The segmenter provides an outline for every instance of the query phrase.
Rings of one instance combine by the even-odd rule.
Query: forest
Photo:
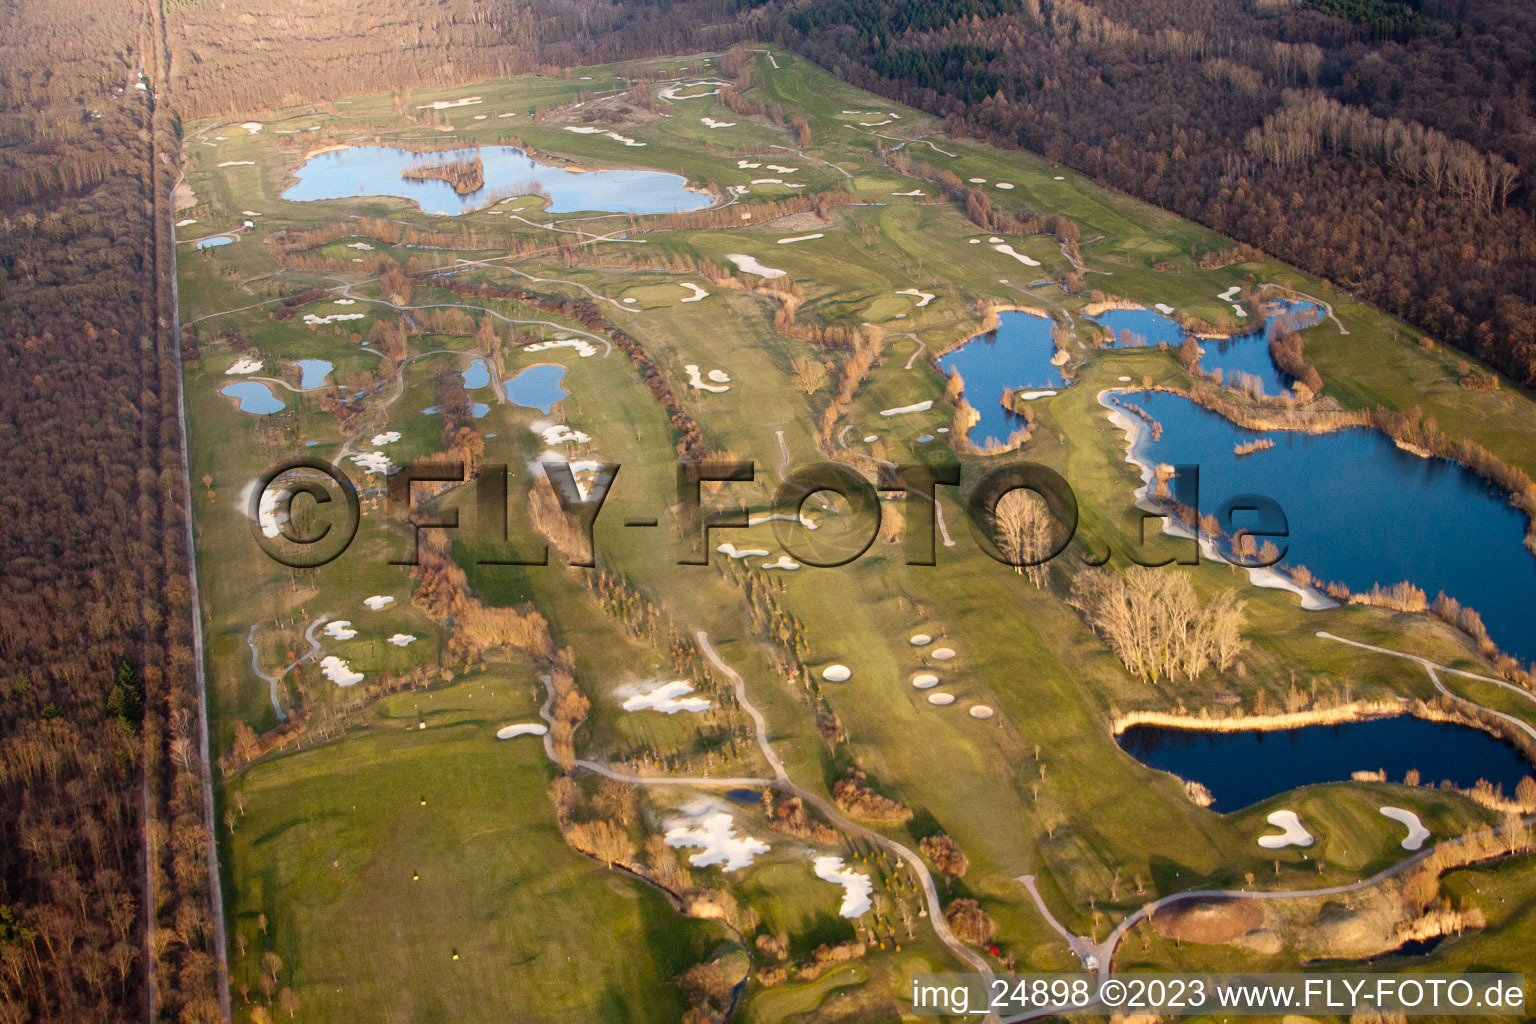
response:
[[[1116,0],[1019,0],[986,14],[974,0],[937,0],[915,4],[871,3],[790,4],[782,17],[786,40],[850,82],[947,117],[952,127],[1000,145],[1028,148],[1341,284],[1374,304],[1528,384],[1536,382],[1536,207],[1526,172],[1533,157],[1531,95],[1536,79],[1536,16],[1529,7],[1476,0],[1405,5],[1372,0],[1185,0],[1153,7]]]

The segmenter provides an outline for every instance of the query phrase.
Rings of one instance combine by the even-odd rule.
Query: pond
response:
[[[276,397],[268,385],[262,382],[248,380],[228,384],[220,389],[220,394],[238,399],[240,411],[261,415],[275,413],[285,408],[285,403]]]
[[[333,369],[333,364],[329,361],[321,359],[301,359],[293,362],[300,369],[301,377],[300,385],[301,390],[311,390],[324,386],[327,378]]]
[[[549,414],[556,403],[570,394],[561,384],[568,368],[559,364],[540,363],[529,366],[504,383],[504,392],[509,400],[520,406],[537,409],[544,414]]]
[[[1481,779],[1502,786],[1504,793],[1512,796],[1521,779],[1536,772],[1514,747],[1476,728],[1449,723],[1433,722],[1405,715],[1333,725],[1318,725],[1275,731],[1246,730],[1229,732],[1147,725],[1131,725],[1116,738],[1121,747],[1145,765],[1205,785],[1215,799],[1214,810],[1231,812],[1301,786],[1350,780],[1352,772],[1385,770],[1388,781],[1401,782],[1409,770],[1418,770],[1425,786],[1447,779],[1469,790]]]
[[[999,323],[996,329],[974,337],[939,357],[935,363],[942,373],[958,372],[964,381],[964,397],[981,417],[967,434],[972,443],[983,448],[993,441],[1003,445],[1013,433],[1025,426],[1025,421],[1001,405],[1002,395],[1009,389],[1054,390],[1066,387],[1068,383],[1060,368],[1051,362],[1057,351],[1052,335],[1053,321],[1049,318],[1021,311],[1007,311],[998,314]]]
[[[490,381],[489,371],[484,359],[476,358],[471,363],[468,369],[462,372],[463,386],[466,390],[476,390],[486,387]]]
[[[356,146],[314,155],[294,172],[297,179],[281,196],[289,201],[309,201],[367,196],[394,196],[412,201],[426,214],[454,216],[476,210],[499,198],[539,191],[550,198],[549,212],[606,211],[647,214],[705,209],[714,199],[708,194],[687,189],[687,179],[678,174],[634,169],[582,170],[541,163],[516,147],[496,146],[424,154],[386,146]],[[437,178],[407,179],[401,173],[413,167],[476,159],[482,160],[484,186],[461,196],[449,182]]]
[[[1289,391],[1292,380],[1272,362],[1268,345],[1271,335],[1280,331],[1299,331],[1316,325],[1321,321],[1323,309],[1314,302],[1283,300],[1265,302],[1266,316],[1263,325],[1250,332],[1217,338],[1204,337],[1196,339],[1204,352],[1200,364],[1208,373],[1221,369],[1224,383],[1233,384],[1242,373],[1257,379],[1267,395],[1283,395]],[[1127,348],[1161,345],[1180,346],[1189,334],[1174,320],[1149,308],[1110,310],[1087,319],[1110,329],[1112,339],[1108,347]]]
[[[234,243],[235,237],[227,236],[215,236],[197,241],[194,245],[195,249],[201,250],[228,245]]]
[[[1110,405],[1136,404],[1162,425],[1161,439],[1152,440],[1152,430],[1140,429],[1132,452],[1143,464],[1198,464],[1200,512],[1213,514],[1227,498],[1258,493],[1277,501],[1288,519],[1288,548],[1281,566],[1306,566],[1319,580],[1343,582],[1355,593],[1408,580],[1433,599],[1440,591],[1477,610],[1495,641],[1510,654],[1527,661],[1536,659],[1536,558],[1524,545],[1526,517],[1499,491],[1472,472],[1448,460],[1418,457],[1376,430],[1356,428],[1324,434],[1245,430],[1183,397],[1166,393],[1137,392],[1105,396]],[[1274,448],[1239,457],[1233,446],[1257,438],[1274,441]]]

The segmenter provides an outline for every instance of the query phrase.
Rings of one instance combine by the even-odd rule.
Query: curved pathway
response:
[[[312,621],[306,629],[304,636],[311,648],[308,652],[290,663],[275,674],[269,674],[260,669],[258,652],[254,640],[259,625],[253,623],[245,640],[251,652],[251,668],[256,675],[268,683],[271,701],[276,717],[281,722],[289,718],[279,703],[278,685],[285,675],[300,664],[314,657],[323,647],[314,635],[314,630],[326,622],[331,616],[325,615]]]

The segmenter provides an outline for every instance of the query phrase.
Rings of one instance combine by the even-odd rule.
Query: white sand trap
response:
[[[418,105],[416,109],[429,109],[435,111],[480,104],[483,99],[479,96],[473,96],[455,100],[440,100],[425,104]]]
[[[991,244],[998,244],[1004,242],[1003,238],[996,236],[990,236],[987,241]]]
[[[1118,377],[1118,381],[1123,383],[1125,382],[1129,382],[1133,379],[1129,376],[1122,375]]]
[[[968,244],[976,245],[981,243],[981,239],[977,238],[972,238],[968,239]]]
[[[980,720],[984,720],[991,719],[995,713],[993,708],[987,705],[981,704],[977,704],[969,707],[969,713],[971,717]]]
[[[596,347],[587,341],[572,338],[554,340],[534,343],[523,347],[523,352],[535,352],[561,348],[573,348],[581,358],[589,358],[597,353]]]
[[[1239,304],[1233,302],[1232,307],[1235,316],[1239,318],[1245,318],[1249,315],[1244,308]]]
[[[1031,401],[1043,398],[1055,396],[1058,392],[1052,389],[1045,389],[1041,390],[1033,390],[1016,392],[1016,397],[1023,400]]]
[[[233,160],[220,162],[217,167],[247,166],[254,165],[255,162],[251,160]]]
[[[729,122],[719,121],[707,116],[699,118],[702,124],[711,129],[731,127],[735,126],[736,122]]]
[[[922,308],[926,306],[936,297],[934,293],[929,293],[923,292],[915,288],[909,288],[896,291],[895,294],[902,295],[910,295],[918,298],[919,300],[916,304],[917,308]]]
[[[400,633],[396,633],[388,638],[387,642],[395,646],[403,648],[408,646],[418,639],[415,635]]]
[[[765,549],[745,549],[737,548],[732,542],[726,542],[718,545],[717,550],[732,559],[740,559],[748,557],[767,557],[771,552]]]
[[[396,601],[393,596],[375,595],[364,599],[364,604],[373,611],[377,611]]]
[[[697,390],[701,390],[716,393],[724,393],[730,390],[729,386],[712,384],[705,381],[700,374],[700,370],[697,364],[685,364],[684,370],[688,373],[690,386]]]
[[[546,734],[548,730],[547,725],[540,723],[521,723],[504,726],[496,732],[496,737],[500,740],[505,740],[525,735],[532,735],[541,736]]]
[[[1270,824],[1283,829],[1281,833],[1261,836],[1257,840],[1259,845],[1267,849],[1278,849],[1293,845],[1304,847],[1313,845],[1314,837],[1302,826],[1296,813],[1290,810],[1279,810],[1268,814],[1267,819]]]
[[[335,305],[346,306],[356,305],[356,300],[343,298],[344,299],[339,299],[333,300]]]
[[[374,246],[367,242],[357,241],[359,242],[348,243],[346,247],[362,251],[370,251],[374,249]]]
[[[744,272],[754,274],[769,279],[775,279],[786,276],[786,271],[766,266],[760,263],[755,257],[746,254],[732,253],[725,257]]]
[[[1408,827],[1408,834],[1400,844],[1403,849],[1412,851],[1420,849],[1425,841],[1432,835],[1424,826],[1418,814],[1406,809],[1392,806],[1381,806],[1378,811],[1384,816]]]
[[[805,183],[784,182],[785,187],[793,189],[798,189],[807,187]]]
[[[1154,303],[1154,308],[1165,315],[1171,315],[1175,312],[1175,308],[1173,306],[1163,303]]]
[[[711,294],[695,283],[689,282],[679,282],[680,286],[690,291],[691,295],[680,300],[685,303],[697,302]]]
[[[874,434],[863,436],[863,443],[872,444],[879,440],[879,436]]]
[[[999,252],[1012,257],[1027,266],[1034,267],[1038,267],[1042,265],[1040,261],[1035,260],[1027,255],[1014,250],[1010,244],[1003,243],[994,245],[994,249]]]
[[[311,313],[305,313],[302,318],[303,322],[312,326],[321,326],[336,322],[359,320],[366,318],[366,314],[360,313],[335,313],[322,316]]]
[[[352,462],[361,468],[367,474],[382,473],[386,475],[392,475],[399,469],[383,452],[373,451],[375,452],[355,453],[350,456]]]
[[[638,299],[634,297],[625,297],[622,301],[627,304],[633,304],[638,302]]]
[[[254,135],[263,130],[264,125],[261,122],[249,121],[241,124],[241,127],[245,129],[250,135]]]
[[[401,439],[401,433],[397,431],[387,431],[375,435],[370,439],[370,443],[376,446],[397,442]]]
[[[980,177],[973,177],[968,179],[969,183],[976,184],[982,184],[986,183],[987,179]]]
[[[542,426],[536,424],[535,428],[546,445],[551,446],[567,443],[573,443],[584,444],[590,442],[591,438],[587,433],[576,430],[565,424],[551,424],[547,426]]]
[[[729,375],[724,371],[716,369],[708,372],[707,378],[716,383],[730,383],[731,379]]]
[[[243,210],[241,215],[248,217],[257,217],[262,216],[261,212],[249,210]]]
[[[774,513],[748,517],[748,527],[760,525],[775,521],[797,522],[804,528],[808,530],[815,530],[819,528],[817,524],[803,513],[798,516],[782,513]]]
[[[1002,190],[1011,190],[1015,187],[1012,183],[1004,182],[999,182],[995,184],[995,188]]]
[[[727,871],[735,871],[749,866],[757,855],[768,852],[768,845],[750,836],[736,837],[734,820],[728,812],[718,811],[704,816],[696,826],[683,822],[671,824],[665,833],[665,842],[672,847],[701,847],[701,852],[693,854],[688,858],[691,864],[698,867],[718,865]]]
[[[840,664],[834,664],[825,668],[821,673],[823,680],[834,682],[843,682],[848,680],[851,676],[851,671],[847,666]]]
[[[322,671],[334,684],[344,687],[352,686],[364,679],[364,674],[353,671],[347,662],[337,656],[327,656],[320,662]]]
[[[909,643],[914,646],[925,646],[932,642],[932,638],[929,634],[921,633],[911,635]]]
[[[915,689],[922,690],[926,690],[934,688],[940,681],[937,675],[930,673],[918,673],[912,677],[911,683]]]
[[[894,196],[913,197],[923,197],[927,194],[919,189],[915,189],[907,192],[896,192],[890,193]]]
[[[841,917],[857,919],[871,910],[871,896],[873,885],[870,876],[845,867],[843,859],[833,854],[815,857],[813,864],[817,878],[843,886],[844,894],[839,910]]]
[[[956,699],[954,695],[947,692],[936,692],[929,695],[928,701],[931,705],[940,706],[947,706],[953,704]]]
[[[800,168],[773,164],[768,164],[766,169],[781,173],[796,173]]]
[[[762,166],[760,162],[755,162],[744,159],[739,159],[737,162],[739,169],[756,169]]]
[[[1238,294],[1241,290],[1241,285],[1235,285],[1222,292],[1217,295],[1218,299],[1225,302],[1231,302],[1234,296]]]
[[[262,360],[247,358],[241,358],[225,371],[225,375],[248,374],[259,371],[263,365]]]
[[[585,135],[601,134],[605,129],[595,126],[565,126],[564,129],[568,132]]]
[[[1053,180],[1062,181],[1066,180],[1064,176],[1054,176]]]
[[[892,123],[893,119],[889,118],[884,120],[872,122],[860,122],[860,126],[865,127],[877,127]]]
[[[179,227],[188,226],[197,223],[197,218],[186,218],[176,222],[175,227]]]
[[[925,400],[921,402],[906,406],[882,410],[879,415],[887,417],[925,411],[929,410],[933,404],[932,400]]]
[[[777,244],[790,244],[803,241],[818,239],[825,237],[823,232],[807,234],[782,238],[777,240]]]
[[[684,696],[694,690],[693,684],[685,680],[678,680],[664,684],[646,692],[633,695],[623,701],[621,706],[627,711],[653,710],[670,715],[680,712],[699,713],[709,708],[711,703],[707,698]]]
[[[939,427],[936,432],[940,434],[946,434],[950,432],[950,427]]]
[[[774,570],[795,571],[802,566],[787,555],[781,555],[775,562],[761,563],[760,568],[764,570]]]
[[[326,635],[339,640],[346,640],[355,637],[358,632],[354,629],[350,628],[352,624],[350,620],[334,620],[326,624],[323,631]]]
[[[946,647],[935,648],[931,653],[931,657],[937,661],[945,661],[952,660],[956,653],[953,649]]]
[[[780,178],[762,178],[758,179],[753,179],[750,183],[754,185],[773,184],[782,184],[783,180]]]
[[[479,121],[480,120],[484,120],[488,118],[488,115],[481,114],[479,115],[474,115],[473,120]]]

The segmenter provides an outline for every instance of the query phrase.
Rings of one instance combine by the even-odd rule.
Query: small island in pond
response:
[[[457,160],[434,163],[422,163],[405,168],[401,172],[402,177],[411,180],[425,180],[432,179],[445,181],[460,195],[468,195],[484,188],[484,167],[481,158],[477,156],[471,160]]]

